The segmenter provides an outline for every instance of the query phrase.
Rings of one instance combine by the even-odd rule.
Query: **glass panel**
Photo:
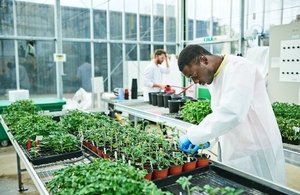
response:
[[[102,76],[103,78],[104,86],[104,90],[107,91],[108,91],[108,77],[107,79],[108,71],[107,54],[107,43],[95,43],[94,46],[94,50],[95,54],[94,58],[95,62],[95,67],[99,67],[99,72],[97,73],[96,71],[95,76]]]
[[[239,52],[239,42],[237,41],[232,41],[234,42],[230,42],[231,45],[230,50],[231,48],[230,54],[238,54]],[[229,53],[226,51],[224,51],[224,53]]]
[[[150,25],[150,16],[148,15],[140,15],[140,40],[143,41],[150,41],[151,33],[150,28],[151,30]]]
[[[281,0],[265,0],[265,27],[264,25],[265,30],[263,31],[268,32],[270,28],[270,27],[275,25],[279,25],[281,21]]]
[[[126,44],[126,60],[129,61],[137,61],[137,45],[135,44]]]
[[[139,8],[140,12],[140,40],[143,41],[150,41],[150,37],[151,31],[150,32],[151,26],[150,22],[151,6],[151,1],[139,1],[140,9]]]
[[[99,39],[107,39],[107,14],[106,10],[95,10],[93,11],[94,17],[94,38]]]
[[[149,61],[151,58],[151,56],[153,52],[149,51],[151,50],[151,46],[148,44],[141,44],[140,47],[140,60],[143,61]]]
[[[164,21],[163,17],[159,16],[153,16],[154,20],[154,26],[153,24],[154,34],[153,32],[154,36],[154,41],[164,41]]]
[[[193,40],[194,26],[195,10],[195,0],[187,0],[187,14],[186,12],[188,20],[187,21],[188,25],[187,23],[187,30],[186,28],[187,33],[186,38],[189,40]]]
[[[174,45],[167,45],[166,47],[167,49],[166,50],[167,54],[176,54],[176,46]]]
[[[55,53],[55,43],[52,41],[36,41],[35,47],[36,55],[36,65],[32,67],[34,69],[32,70],[30,69],[29,75],[31,75],[30,77],[32,82],[31,83],[31,89],[33,93],[42,94],[47,94],[48,97],[51,93],[53,97],[56,96],[56,90],[57,92],[56,83],[56,64],[53,60],[53,53]]]
[[[210,23],[211,17],[210,19],[211,11],[211,2],[210,0],[208,1],[195,1],[197,9],[195,17],[197,21],[196,22],[196,38],[210,36]]]
[[[224,0],[222,1],[213,1],[213,32],[212,36],[225,35],[229,34],[230,26],[230,1],[232,0]],[[234,6],[236,6],[235,4]]]
[[[125,16],[125,20],[126,20],[125,24],[126,26],[126,30],[125,35],[126,33],[126,39],[129,40],[137,40],[137,15],[132,13],[126,13]]]
[[[9,77],[11,71],[10,70],[8,67],[8,63],[11,62],[13,63],[15,60],[15,52],[14,41],[12,40],[5,40],[1,39],[0,42],[0,99],[6,99],[8,98],[3,95],[7,93],[7,89],[16,89],[17,84],[16,83],[16,79]]]
[[[0,18],[0,35],[10,34],[13,35],[13,13],[12,1],[2,1],[0,5],[1,5]]]
[[[66,7],[65,7],[63,6],[61,7],[62,21],[62,36],[66,38],[90,38],[90,12],[89,8]]]
[[[153,49],[154,49],[152,53],[150,54],[153,54],[155,50],[160,49],[164,49],[164,45],[153,45]]]
[[[200,0],[195,2],[197,9],[196,16],[195,16],[197,21],[196,22],[196,38],[210,36],[211,34],[210,26],[211,14],[211,0]]]
[[[248,1],[248,16],[246,16],[248,20],[248,24],[245,27],[246,30],[253,29],[257,29],[259,33],[260,32],[261,32],[263,24],[263,2],[265,1],[257,0],[250,0],[252,1]]]
[[[169,0],[167,0],[166,9],[166,41],[169,42],[175,42],[176,40],[176,32],[177,26],[176,19],[177,1]]]
[[[117,43],[113,43],[110,45],[111,53],[110,59],[111,61],[111,75],[110,73],[111,79],[111,86],[112,86],[111,90],[115,89],[116,88],[123,88],[123,65],[122,48],[122,44]]]
[[[299,9],[300,5],[300,1],[288,0],[283,0],[284,4],[283,2],[283,24],[286,24],[297,21],[296,20],[297,16],[298,15],[300,14]]]
[[[54,30],[54,6],[52,5],[42,3],[38,4],[39,3],[33,3],[16,1],[16,8],[18,35],[27,36],[34,36],[53,37],[55,33]],[[12,20],[11,23],[11,27],[13,23],[13,21]],[[12,9],[10,14],[12,15]]]
[[[91,54],[90,49],[90,43],[76,42],[63,42],[63,50],[66,55],[66,62],[62,63],[64,64],[64,71],[65,75],[63,77],[63,89],[64,93],[73,93],[77,91],[80,87],[82,87],[87,91],[91,90],[90,89],[91,83],[89,79],[90,77],[91,79],[91,71],[89,72],[90,68],[88,67],[84,70],[85,74],[81,78],[77,76],[78,67],[86,62],[86,57],[90,57]],[[84,87],[87,86],[89,87]]]
[[[231,20],[232,24],[231,29],[232,31],[230,37],[235,38],[239,37],[240,31],[240,0],[232,0],[232,5],[235,5],[233,6],[232,7],[232,17],[231,15],[232,22]]]
[[[126,0],[125,7],[125,17],[126,39],[129,40],[137,40],[137,19],[138,5],[138,1],[136,0]]]
[[[153,11],[153,36],[154,34],[153,40],[156,41],[164,41],[164,5],[162,1],[160,0],[156,0],[152,3],[154,4]]]
[[[187,36],[188,40],[193,40],[194,26],[194,20],[190,19],[188,19],[188,27]]]
[[[115,40],[122,40],[122,14],[121,12],[111,11],[110,12],[110,39]]]

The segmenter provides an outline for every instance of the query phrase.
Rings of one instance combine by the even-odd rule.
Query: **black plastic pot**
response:
[[[165,92],[160,92],[158,93],[157,94],[157,103],[158,107],[164,107],[164,101],[163,94],[164,96]]]
[[[180,100],[168,100],[169,113],[178,113],[180,106]]]
[[[149,104],[153,105],[152,104],[153,101],[152,100],[152,94],[154,93],[158,93],[156,92],[149,92],[148,94],[149,100]]]
[[[176,94],[172,94],[171,97],[172,100],[177,100],[182,99],[182,95]]]
[[[171,100],[171,95],[173,94],[169,93],[167,93],[163,95],[164,103],[164,107],[167,108],[169,107],[168,102],[168,100]]]
[[[157,94],[160,92],[155,92],[151,93],[152,100],[152,104],[153,106],[157,106]]]

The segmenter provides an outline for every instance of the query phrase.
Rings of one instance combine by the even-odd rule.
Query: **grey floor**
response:
[[[19,195],[23,194],[28,195],[37,195],[39,194],[36,189],[30,177],[26,171],[22,172],[22,177],[23,187],[27,191],[19,192],[18,178],[17,173],[16,154],[13,146],[9,145],[10,146],[4,147],[0,146],[0,195]],[[287,186],[300,192],[300,167],[294,166],[286,163],[287,182]]]

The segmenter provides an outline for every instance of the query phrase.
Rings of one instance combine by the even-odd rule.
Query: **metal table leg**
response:
[[[27,190],[29,189],[25,189],[23,184],[22,181],[22,176],[21,172],[25,170],[26,169],[21,169],[20,158],[18,154],[16,152],[17,160],[17,167],[18,177],[18,181],[19,191],[22,192]]]

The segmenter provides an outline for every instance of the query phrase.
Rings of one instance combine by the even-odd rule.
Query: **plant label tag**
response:
[[[293,129],[295,132],[295,134],[299,132],[300,130],[300,128],[295,126],[294,125]]]
[[[36,141],[41,141],[43,138],[43,136],[36,136]]]

